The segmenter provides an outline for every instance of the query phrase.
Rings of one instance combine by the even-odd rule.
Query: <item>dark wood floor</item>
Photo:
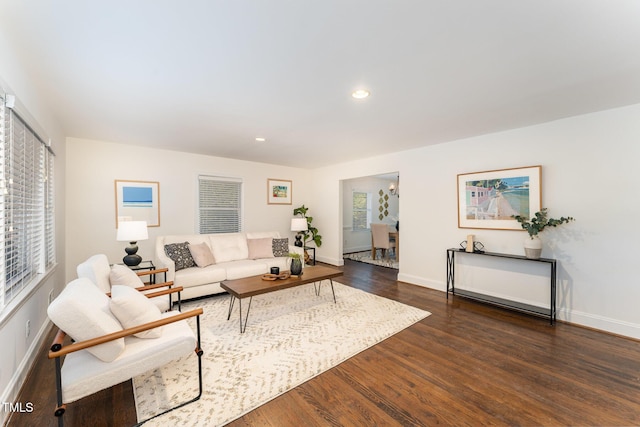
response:
[[[342,283],[430,311],[431,316],[253,411],[234,422],[229,426],[310,426],[437,425],[612,426],[640,425],[640,342],[561,323],[551,327],[547,320],[516,313],[458,298],[446,299],[444,293],[396,281],[397,271],[346,260]],[[131,386],[128,382],[70,405],[65,416],[67,426],[129,426],[136,421]],[[55,403],[53,363],[47,359],[44,348],[21,393],[20,401],[34,403],[34,413],[15,414],[9,422],[10,426],[56,426],[52,413]]]

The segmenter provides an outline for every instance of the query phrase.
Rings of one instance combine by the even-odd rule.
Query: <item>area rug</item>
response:
[[[226,294],[199,301],[183,303],[183,311],[202,306],[205,312],[201,318],[201,345],[204,351],[203,360],[204,391],[200,400],[149,421],[144,426],[220,426],[235,420],[250,411],[430,315],[428,312],[334,282],[337,303],[334,303],[329,282],[325,281],[322,285],[320,296],[315,295],[313,283],[306,285],[254,297],[245,334],[241,334],[236,303],[230,320],[226,321],[230,296]],[[143,420],[197,395],[197,356],[193,354],[178,362],[135,378],[133,382],[138,420]]]
[[[382,266],[390,268],[399,269],[399,262],[397,262],[393,256],[387,259],[379,257],[375,260],[373,260],[371,254],[371,250],[366,251],[344,254],[343,258],[375,265]]]

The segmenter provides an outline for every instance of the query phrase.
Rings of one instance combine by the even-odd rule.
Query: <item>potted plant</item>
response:
[[[303,205],[302,206],[294,209],[293,212],[294,216],[298,215],[306,219],[308,228],[306,231],[302,231],[301,233],[303,236],[303,247],[307,246],[307,242],[313,241],[316,247],[320,247],[322,244],[322,236],[318,234],[318,229],[312,226],[313,217],[307,216],[308,208]],[[308,262],[309,255],[308,257],[306,250],[305,251],[305,262]]]
[[[537,235],[547,227],[553,227],[576,220],[572,217],[561,217],[557,219],[547,217],[547,208],[542,208],[540,211],[535,213],[533,218],[530,219],[519,215],[513,215],[512,217],[518,221],[523,229],[527,231],[529,235],[529,238],[525,240],[525,257],[532,259],[536,259],[540,258],[542,247],[542,243]]]
[[[290,252],[288,255],[291,260],[290,271],[292,275],[301,275],[302,271],[302,267],[301,256],[299,253]]]

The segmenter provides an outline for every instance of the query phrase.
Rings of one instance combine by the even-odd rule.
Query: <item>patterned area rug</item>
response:
[[[183,304],[183,311],[196,307],[203,307],[205,313],[201,317],[201,341],[204,352],[203,361],[204,392],[200,400],[150,421],[144,426],[217,426],[226,424],[267,402],[430,315],[428,312],[333,282],[338,304],[334,304],[329,283],[324,281],[320,296],[315,296],[313,284],[305,285],[255,297],[252,304],[246,332],[240,335],[237,302],[230,320],[226,320],[229,301],[228,294]],[[160,369],[135,378],[133,382],[138,420],[143,420],[175,404],[193,398],[197,393],[197,357],[193,355]]]
[[[395,259],[395,255],[394,257],[393,252],[388,259],[382,258],[379,254],[374,261],[371,256],[371,251],[363,251],[359,252],[344,254],[343,258],[375,265],[382,266],[390,268],[399,269],[399,263]]]

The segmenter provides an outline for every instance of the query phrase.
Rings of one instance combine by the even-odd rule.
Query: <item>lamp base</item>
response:
[[[297,235],[296,233],[294,245],[297,247],[303,247],[302,236],[299,232]]]
[[[126,247],[125,250],[127,254],[123,259],[124,264],[131,267],[139,265],[142,261],[142,257],[136,254],[138,250],[137,242],[130,242],[130,246]]]
[[[139,265],[142,261],[142,257],[139,255],[136,254],[132,255],[128,255],[123,258],[123,261],[126,265],[131,267]]]

